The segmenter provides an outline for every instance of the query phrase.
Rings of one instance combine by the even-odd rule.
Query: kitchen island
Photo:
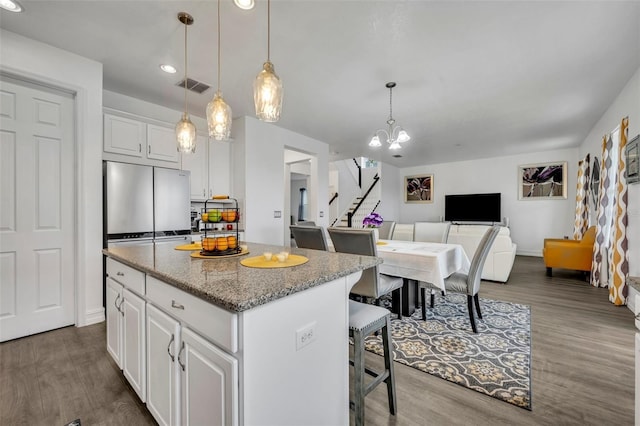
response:
[[[159,424],[279,424],[349,424],[348,337],[348,292],[364,270],[382,262],[380,258],[292,248],[290,253],[307,257],[308,263],[294,267],[271,269],[248,268],[240,264],[241,260],[268,251],[276,253],[286,248],[282,247],[248,243],[249,254],[225,258],[193,259],[188,251],[175,250],[175,243],[149,243],[105,249],[107,284],[107,349]]]

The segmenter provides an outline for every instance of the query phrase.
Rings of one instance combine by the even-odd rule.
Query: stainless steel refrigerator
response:
[[[127,242],[136,243],[172,239],[189,239],[191,230],[190,205],[190,171],[106,161],[103,165],[104,185],[104,225],[105,247],[112,244]]]

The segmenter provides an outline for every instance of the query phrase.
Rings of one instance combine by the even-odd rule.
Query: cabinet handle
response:
[[[175,337],[173,333],[171,336],[171,338],[167,348],[167,351],[173,363],[174,361],[175,363],[175,358],[173,354],[171,352],[171,346],[174,341]]]
[[[139,143],[139,151],[141,154],[141,143]]]
[[[207,189],[203,188],[203,197],[206,196],[206,190]]]
[[[183,372],[184,370],[185,372],[185,366],[181,361],[181,359],[182,353],[185,347],[185,344],[183,340],[181,347],[181,348],[178,355],[178,362]]]
[[[151,154],[151,145],[149,145],[148,148],[148,154]]]
[[[175,300],[172,300],[172,302],[171,307],[174,308],[184,310],[184,305],[180,304],[175,302]]]
[[[125,274],[123,272],[119,271],[115,274],[118,276],[124,276]]]
[[[121,301],[118,307],[118,309],[121,313],[123,317],[124,315],[124,311],[125,310],[121,309],[123,304],[124,304],[125,299],[124,296],[121,299]]]
[[[118,304],[118,300],[120,299],[120,295],[119,293],[114,301],[114,305],[118,311],[119,313],[120,311]]]

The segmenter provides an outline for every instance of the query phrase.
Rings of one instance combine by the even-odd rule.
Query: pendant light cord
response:
[[[390,88],[390,103],[389,101],[390,109],[390,114],[389,119],[390,121],[393,120],[392,113],[392,88]]]
[[[220,90],[220,79],[221,81],[220,72],[220,60],[221,56],[220,49],[221,43],[220,14],[220,0],[218,0],[218,14],[217,18],[218,24],[218,80],[218,93]]]
[[[268,49],[267,62],[270,62],[270,0],[268,0]]]
[[[184,71],[185,69],[184,83],[185,95],[184,93],[185,107],[185,115],[188,115],[187,102],[187,28],[188,26],[185,21],[184,28],[185,28],[184,47],[184,53],[185,51],[184,60]]]

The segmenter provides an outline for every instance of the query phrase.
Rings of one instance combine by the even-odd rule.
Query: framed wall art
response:
[[[433,203],[433,192],[434,188],[433,183],[433,174],[425,174],[421,175],[405,176],[404,183],[405,203]]]
[[[558,162],[554,163],[529,164],[518,166],[518,199],[522,200],[563,199],[567,199],[567,162]]]

